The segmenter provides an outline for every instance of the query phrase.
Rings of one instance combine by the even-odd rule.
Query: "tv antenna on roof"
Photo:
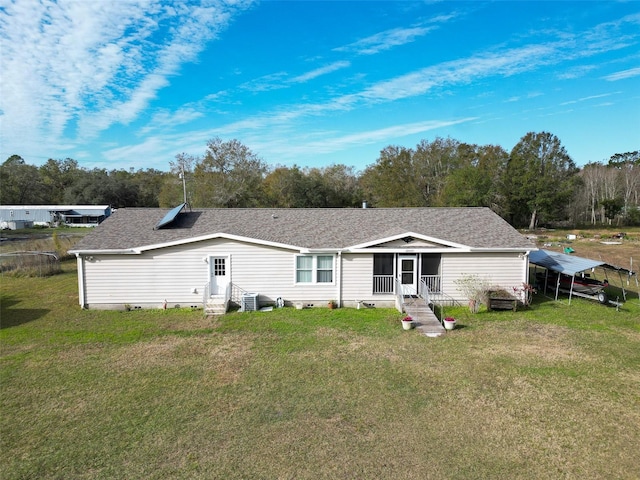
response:
[[[183,203],[186,204],[187,202],[186,182],[185,177],[184,168],[184,164],[182,164],[181,167],[181,171],[178,177],[182,179],[183,187]]]

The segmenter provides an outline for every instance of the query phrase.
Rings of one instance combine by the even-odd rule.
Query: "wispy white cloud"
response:
[[[186,124],[203,117],[204,113],[198,109],[191,106],[186,106],[174,112],[171,112],[167,110],[162,110],[155,113],[150,123],[141,129],[138,133],[140,135],[146,135],[156,130],[165,128],[172,129],[180,125]]]
[[[557,47],[552,44],[542,44],[477,55],[469,58],[451,61],[428,67],[385,81],[377,83],[361,93],[360,96],[374,102],[383,101],[389,101],[421,95],[438,86],[467,84],[473,81],[492,76],[510,76],[527,71],[533,70],[544,64],[555,61]]]
[[[417,38],[425,35],[436,27],[430,26],[416,26],[407,28],[397,28],[378,33],[345,46],[335,48],[334,51],[339,52],[348,52],[360,55],[373,55],[389,49],[415,41]]]
[[[596,65],[583,65],[579,66],[573,67],[565,71],[558,74],[557,77],[561,80],[570,80],[582,77],[586,75],[590,72],[598,68]]]
[[[239,86],[239,89],[256,93],[288,88],[287,80],[289,75],[285,72],[276,72],[254,79]]]
[[[560,103],[560,105],[567,105],[579,103],[596,99],[608,97],[614,95],[621,93],[622,92],[613,92],[609,93],[606,93],[597,95],[593,95],[581,98]]]
[[[514,96],[509,98],[504,101],[507,103],[511,103],[518,102],[524,99],[531,99],[539,97],[545,94],[538,92],[531,92],[531,93],[521,96]]]
[[[364,130],[340,136],[336,131],[317,131],[306,133],[291,130],[285,124],[278,128],[279,135],[273,135],[273,129],[265,130],[260,120],[235,123],[224,127],[190,132],[188,138],[179,134],[146,137],[140,144],[109,149],[104,152],[112,165],[118,165],[122,168],[128,168],[128,159],[144,157],[149,151],[160,152],[162,157],[171,160],[177,151],[202,152],[207,141],[216,136],[242,136],[244,142],[260,154],[278,158],[280,162],[295,162],[297,157],[312,152],[316,154],[329,154],[353,147],[379,143],[396,142],[401,138],[476,120],[476,116],[450,120],[432,120],[399,124],[377,129]]]
[[[75,142],[91,137],[115,123],[128,123],[136,118],[185,62],[193,61],[202,50],[207,41],[213,38],[231,22],[235,13],[250,6],[250,2],[240,1],[230,6],[222,2],[210,2],[202,5],[173,3],[168,5],[156,0],[144,2],[128,0],[87,2],[72,0],[44,0],[40,2],[10,2],[0,9],[0,42],[2,42],[0,88],[3,93],[0,99],[0,116],[3,143],[22,136],[44,140],[54,149],[70,137]]]
[[[292,77],[286,72],[282,71],[265,75],[244,83],[238,87],[241,90],[249,91],[254,93],[258,93],[289,88],[293,85],[307,82],[317,78],[337,71],[348,67],[352,64],[348,61],[337,61],[332,63]]]
[[[439,25],[446,23],[460,16],[459,12],[451,12],[436,16],[412,26],[389,29],[369,36],[347,45],[334,48],[334,52],[344,52],[353,53],[359,55],[373,55],[400,46],[416,41],[419,38],[438,28]]]
[[[303,83],[321,76],[346,68],[347,68],[352,64],[348,61],[338,61],[333,63],[316,69],[293,78],[290,81],[290,83]]]
[[[475,117],[452,120],[434,120],[401,124],[339,136],[331,135],[330,137],[315,141],[309,142],[305,142],[298,146],[303,151],[307,151],[311,150],[320,153],[330,153],[354,146],[379,143],[393,142],[402,137],[414,135],[441,128],[472,121],[476,119]]]
[[[640,76],[640,67],[635,67],[637,68],[633,68],[621,71],[608,75],[602,78],[608,81],[617,81],[635,77]]]

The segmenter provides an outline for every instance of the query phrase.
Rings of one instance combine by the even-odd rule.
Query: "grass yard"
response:
[[[428,338],[401,328],[397,311],[381,309],[283,310],[229,314],[213,321],[188,310],[113,312],[81,311],[77,303],[77,282],[74,262],[63,262],[64,274],[43,278],[1,277],[0,435],[1,479],[188,478],[263,479],[373,478],[406,479],[451,478],[461,479],[638,478],[640,461],[640,303],[635,295],[620,312],[583,299],[574,299],[571,306],[538,296],[532,308],[516,312],[485,312],[472,316],[465,308],[449,309],[461,327],[438,339]]]

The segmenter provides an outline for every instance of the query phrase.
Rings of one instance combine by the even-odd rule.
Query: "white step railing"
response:
[[[430,289],[428,285],[426,280],[423,278],[420,282],[419,291],[418,296],[423,299],[426,305],[430,307],[431,307],[432,303],[430,296]]]
[[[400,313],[404,312],[404,291],[402,283],[400,277],[395,279],[396,288],[395,299],[395,304],[396,308]]]
[[[211,296],[211,286],[208,281],[203,288],[203,308],[207,309],[207,305]],[[228,309],[229,303],[231,299],[232,291],[232,284],[233,283],[229,282],[226,287],[224,295],[224,302],[225,310]]]
[[[210,284],[211,283],[207,282],[204,287],[203,290],[203,305],[206,309],[207,302],[211,295]]]

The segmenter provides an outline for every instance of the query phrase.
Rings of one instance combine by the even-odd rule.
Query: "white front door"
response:
[[[223,256],[215,256],[209,257],[210,277],[210,290],[211,296],[224,296],[227,287],[229,283],[229,257]]]
[[[399,255],[398,260],[398,273],[403,290],[403,295],[417,295],[418,289],[418,277],[417,273],[418,269],[417,255]]]

